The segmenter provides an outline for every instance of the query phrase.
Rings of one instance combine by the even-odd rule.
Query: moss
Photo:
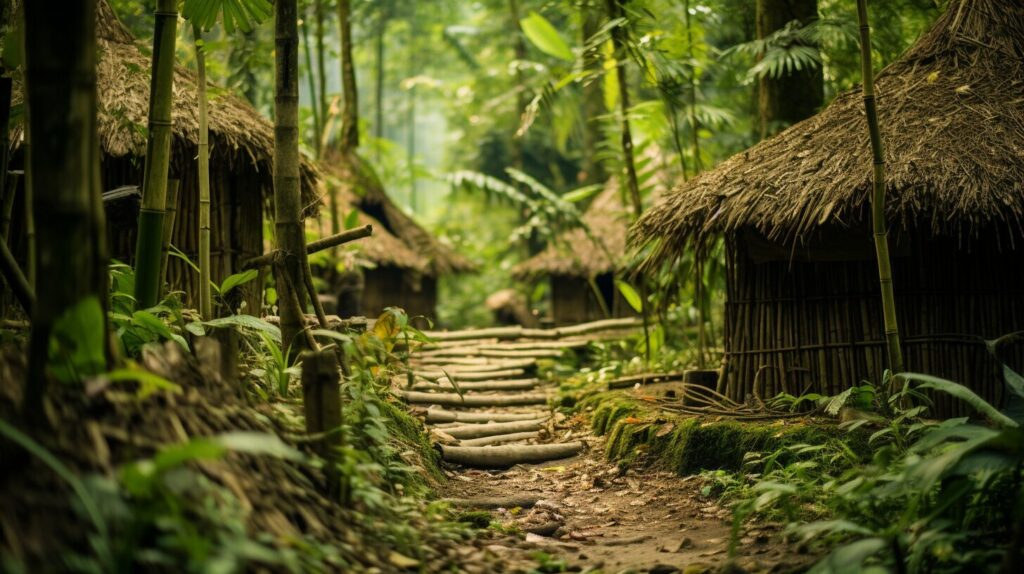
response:
[[[423,472],[415,475],[423,480],[406,486],[416,488],[428,488],[441,482],[444,478],[440,468],[440,457],[438,451],[433,448],[422,422],[410,414],[402,404],[388,401],[381,401],[383,417],[387,420],[386,424],[394,440],[401,450],[412,450],[419,462],[418,466]]]
[[[673,471],[684,475],[706,470],[740,470],[746,453],[776,450],[792,444],[820,444],[833,440],[844,440],[853,452],[865,456],[868,452],[865,441],[857,435],[851,435],[839,429],[834,424],[791,419],[753,422],[715,419],[667,413],[619,390],[595,394],[580,401],[579,408],[591,412],[591,427],[596,434],[607,436],[605,447],[606,455],[610,460],[626,465],[641,464]]]

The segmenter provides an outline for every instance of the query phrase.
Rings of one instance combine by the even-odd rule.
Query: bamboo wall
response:
[[[365,285],[362,297],[364,313],[367,317],[376,318],[388,307],[401,307],[411,317],[423,316],[433,320],[436,315],[437,291],[437,278],[417,274],[392,266],[380,266],[365,271]]]
[[[751,395],[756,384],[761,397],[770,397],[780,392],[835,394],[865,380],[880,382],[886,364],[877,268],[874,260],[818,261],[777,260],[755,263],[745,242],[732,238],[727,247],[727,300],[725,318],[725,389],[729,396],[740,401]],[[911,239],[893,260],[898,316],[907,370],[934,375],[964,383],[992,402],[1002,401],[1003,387],[998,367],[977,337],[993,338],[1024,329],[1024,254],[989,237],[964,246],[949,238]],[[1024,344],[1008,347],[1004,359],[1016,369],[1024,368]],[[947,396],[936,396],[937,413],[950,414],[966,412]]]
[[[263,252],[263,203],[260,175],[254,170],[211,169],[211,277],[218,284],[229,275],[239,271],[244,261]],[[172,162],[171,176],[179,179],[179,194],[172,243],[198,265],[198,173],[191,155],[178,153]],[[103,190],[108,190],[124,185],[141,185],[143,160],[131,157],[115,158],[105,157],[102,163]],[[196,307],[199,282],[197,273],[183,261],[172,256],[169,260],[167,279],[172,290],[183,291],[186,306]],[[108,225],[111,257],[130,263],[135,246],[136,224]],[[246,285],[228,299],[232,309],[237,310],[244,299],[246,313],[258,314],[261,293],[255,281]]]

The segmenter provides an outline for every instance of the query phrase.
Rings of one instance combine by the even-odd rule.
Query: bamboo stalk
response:
[[[886,167],[877,114],[871,53],[870,29],[867,10],[867,0],[858,0],[857,5],[861,44],[861,56],[863,83],[863,97],[870,136],[874,167],[873,178],[873,192],[871,198],[872,221],[882,298],[884,331],[886,340],[889,367],[895,374],[904,371],[903,358],[897,322],[894,289],[888,241],[888,233],[885,210]]]
[[[9,126],[12,91],[12,79],[8,77],[0,77],[0,198],[2,198],[2,216],[0,216],[0,240],[7,241],[16,188],[15,181],[8,187],[8,156],[10,144],[9,139]]]
[[[197,72],[198,101],[199,105],[198,179],[199,195],[199,243],[198,247],[199,271],[199,308],[201,316],[207,320],[214,319],[213,311],[211,281],[210,242],[211,235],[210,214],[211,201],[210,196],[209,151],[208,111],[205,60],[206,51],[200,27],[193,26]]]
[[[314,153],[317,158],[321,157],[322,128],[325,118],[321,118],[321,107],[318,101],[318,92],[316,86],[316,81],[315,72],[313,66],[312,47],[310,41],[309,28],[309,24],[304,17],[301,27],[303,50],[309,90],[314,127],[313,141]]]
[[[12,220],[14,203],[17,195],[17,181],[18,177],[15,173],[10,176],[10,184],[6,186],[6,190],[2,198],[2,205],[0,205],[0,239],[9,240],[9,231]]]
[[[172,242],[177,210],[177,204],[180,186],[178,179],[169,179],[167,189],[167,197],[166,218],[163,232],[161,261],[161,284],[166,284],[169,263],[170,247]]]
[[[342,122],[339,145],[343,155],[355,152],[359,145],[358,116],[358,108],[355,70],[352,52],[351,17],[351,6],[350,0],[338,0],[338,15],[339,21],[341,58],[340,56],[343,99]]]
[[[27,315],[31,316],[35,300],[35,295],[31,286],[27,280],[4,239],[0,236],[0,273],[4,278]]]
[[[153,43],[152,72],[149,108],[149,128],[143,182],[143,197],[140,211],[135,261],[136,266],[135,297],[140,308],[150,308],[159,301],[161,288],[160,281],[161,251],[165,213],[168,172],[171,155],[174,60],[178,15],[176,0],[158,0],[155,15],[155,29]]]
[[[317,135],[320,140],[316,148],[321,155],[323,150],[327,122],[328,108],[326,87],[327,81],[325,65],[326,61],[326,52],[324,40],[325,35],[324,31],[325,11],[324,5],[327,0],[315,0],[315,14],[316,28],[317,66],[318,86],[319,92],[316,100],[320,108],[320,128]],[[332,226],[332,233],[338,233],[338,228]]]

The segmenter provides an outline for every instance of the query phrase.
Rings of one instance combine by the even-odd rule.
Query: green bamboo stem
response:
[[[9,185],[7,185],[2,200],[2,205],[0,205],[0,239],[7,240],[9,239],[10,228],[13,217],[13,209],[15,200],[17,193],[17,175],[11,175]]]
[[[195,25],[193,29],[196,53],[199,112],[198,175],[199,197],[199,239],[198,243],[199,273],[199,305],[200,315],[207,320],[214,318],[212,301],[210,248],[211,238],[211,200],[209,158],[209,138],[207,88],[205,60],[206,51],[201,30]]]
[[[178,13],[176,0],[158,0],[155,18],[147,149],[143,181],[143,194],[135,256],[136,270],[135,296],[140,308],[147,308],[157,304],[160,296],[160,255],[165,214],[168,170],[171,156],[173,83],[175,49]]]
[[[863,81],[863,97],[870,136],[873,159],[873,190],[871,198],[872,221],[883,308],[883,319],[889,366],[892,372],[899,373],[904,370],[904,365],[897,320],[885,209],[886,168],[883,145],[880,133],[874,87],[873,69],[871,57],[870,29],[867,10],[867,0],[858,0],[857,4],[861,44],[861,57]]]
[[[340,135],[340,149],[345,154],[355,151],[359,145],[358,116],[358,96],[356,87],[355,68],[352,54],[351,11],[350,0],[338,0],[338,11],[340,32],[342,89],[343,93],[342,125]]]
[[[380,141],[384,136],[384,115],[383,111],[385,68],[385,45],[384,38],[387,20],[384,7],[379,7],[377,24],[375,32],[375,80],[374,123],[373,127],[375,140],[374,145],[375,162],[380,162]],[[410,45],[410,50],[414,49]]]
[[[316,81],[315,72],[313,66],[312,45],[310,41],[309,24],[304,18],[301,28],[303,40],[302,44],[310,96],[314,127],[313,142],[315,155],[319,158],[321,154],[320,146],[323,122],[320,113],[320,107],[317,100],[318,92],[316,88]]]
[[[633,152],[633,146],[630,123],[628,117],[630,103],[625,62],[625,44],[624,29],[621,25],[613,28],[611,34],[614,56],[616,60],[616,70],[619,93],[619,110],[621,133],[621,145],[626,173],[627,187],[635,218],[639,219],[643,210]],[[645,343],[645,360],[649,363],[651,358],[650,347],[650,326],[647,314],[647,287],[645,278],[641,276],[638,280],[638,289],[641,300],[641,313]],[[624,14],[619,0],[607,0],[608,15],[610,19],[623,18]]]
[[[304,329],[303,292],[299,287],[303,282],[302,270],[305,247],[300,188],[298,110],[298,44],[296,0],[276,0],[275,5],[275,45],[276,49],[275,76],[275,148],[273,165],[275,222],[275,238],[281,254],[277,285],[281,301],[296,303],[281,305],[281,326],[283,341],[289,348],[290,357],[296,357],[306,346],[300,336]]]
[[[325,0],[315,0],[317,63],[317,70],[319,94],[317,99],[320,109],[319,116],[321,120],[318,136],[320,140],[316,148],[321,154],[325,141],[325,134],[328,114],[327,91],[326,60],[325,35]]]
[[[167,189],[167,203],[163,233],[161,260],[161,277],[160,281],[162,285],[167,283],[168,267],[174,228],[175,224],[179,191],[180,189],[179,180],[175,179],[169,179]]]
[[[0,221],[0,240],[7,240],[16,187],[12,184],[8,186],[8,178],[9,126],[12,91],[12,80],[8,77],[0,77],[0,198],[2,198],[2,221]]]

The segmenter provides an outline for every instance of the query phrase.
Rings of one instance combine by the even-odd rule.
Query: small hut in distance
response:
[[[243,261],[263,253],[263,216],[269,209],[273,188],[272,171],[274,142],[273,125],[244,100],[210,86],[209,115],[211,198],[211,278],[218,283],[230,274],[240,271]],[[136,209],[113,211],[108,226],[110,252],[114,258],[131,262],[136,243],[137,201],[128,201],[127,190],[141,185],[145,160],[150,84],[150,60],[105,0],[97,2],[97,35],[98,47],[97,82],[99,101],[98,128],[101,151],[101,181],[104,190],[122,189],[122,206],[134,205]],[[175,68],[172,149],[169,177],[179,180],[178,200],[176,217],[171,242],[194,261],[198,261],[198,220],[181,215],[198,213],[198,92],[196,75],[182,67]],[[171,290],[184,291],[186,298],[198,293],[199,276],[184,262],[170,257],[167,275]],[[316,188],[319,175],[311,162],[303,160],[301,167],[302,195],[309,214],[320,204]],[[245,300],[248,313],[259,313],[262,292],[254,283],[242,287],[235,305]]]
[[[556,325],[574,324],[611,317],[625,317],[636,314],[619,292],[614,283],[614,275],[618,268],[615,258],[625,253],[629,214],[622,202],[620,187],[613,177],[592,201],[582,218],[592,234],[581,228],[567,231],[540,253],[513,268],[513,277],[530,282],[546,278],[550,286],[550,314]]]
[[[374,235],[361,241],[357,248],[366,261],[374,265],[364,269],[360,311],[367,317],[377,317],[386,307],[401,307],[411,317],[424,317],[435,320],[438,294],[438,279],[443,275],[470,272],[477,268],[473,263],[436,238],[391,200],[373,169],[354,153],[345,158],[337,153],[327,157],[323,163],[336,188],[338,205],[358,210],[360,224],[371,223],[374,228]]]
[[[880,122],[889,172],[887,191],[898,318],[907,369],[965,383],[989,400],[999,400],[1003,386],[999,366],[980,341],[1024,329],[1024,250],[1024,4],[991,0],[954,0],[927,33],[897,61],[877,76]],[[881,382],[886,363],[879,284],[871,234],[869,208],[872,162],[860,90],[844,93],[818,114],[726,161],[711,171],[678,187],[635,225],[633,241],[653,246],[649,266],[676,256],[688,245],[699,248],[724,235],[727,247],[727,291],[723,391],[741,402],[758,388],[762,398],[779,392],[835,394],[864,380]],[[1024,345],[1004,349],[1003,359],[1016,369],[1024,366]],[[936,396],[940,414],[962,409],[945,396]]]

